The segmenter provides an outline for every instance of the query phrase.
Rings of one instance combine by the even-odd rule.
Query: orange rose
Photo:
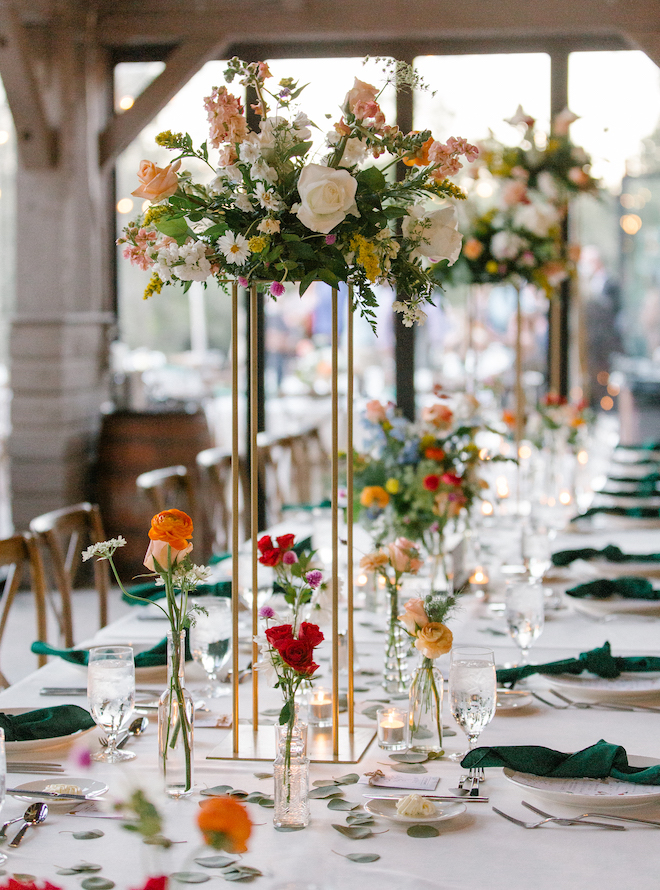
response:
[[[140,164],[138,175],[141,185],[131,193],[135,197],[147,199],[153,203],[157,203],[173,195],[178,190],[178,179],[176,172],[182,164],[180,160],[162,169],[150,161],[144,159]]]
[[[376,551],[366,555],[360,560],[359,567],[364,570],[372,572],[384,565],[388,564],[389,558],[383,551]]]
[[[362,506],[369,507],[375,506],[381,509],[385,508],[389,502],[389,496],[385,489],[380,486],[366,486],[362,491],[360,497],[360,502]]]
[[[148,534],[151,540],[145,557],[144,564],[150,571],[155,571],[154,558],[162,568],[168,566],[168,546],[170,549],[172,566],[180,561],[193,549],[193,545],[187,539],[192,538],[193,526],[191,518],[185,513],[175,508],[161,512],[152,518],[151,527]]]
[[[431,659],[435,659],[451,650],[452,646],[453,638],[452,632],[443,624],[438,622],[430,622],[419,630],[414,646],[426,657]]]
[[[252,824],[245,808],[236,800],[226,797],[219,797],[205,800],[201,803],[197,819],[198,825],[204,836],[205,842],[212,847],[232,853],[243,853],[248,851],[246,842],[250,836]]]

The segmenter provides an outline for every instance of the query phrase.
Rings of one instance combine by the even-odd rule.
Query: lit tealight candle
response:
[[[377,712],[378,727],[378,743],[381,748],[393,750],[402,750],[407,748],[406,730],[408,721],[408,717],[407,713],[401,709],[389,708],[391,709],[382,709]]]
[[[561,504],[565,506],[570,505],[572,498],[570,492],[566,490],[562,490],[559,495],[559,500]]]
[[[488,584],[489,578],[488,574],[482,566],[478,566],[472,575],[469,579],[470,584],[480,585],[482,586]]]
[[[361,587],[365,586],[368,582],[368,576],[365,574],[360,574],[356,579],[356,585],[360,587]]]
[[[499,476],[496,480],[495,484],[497,496],[501,499],[509,498],[509,489],[508,482],[505,476]]]
[[[492,503],[489,501],[484,500],[481,505],[481,509],[482,515],[486,516],[490,516],[493,514],[494,510]]]
[[[589,459],[588,451],[583,450],[578,452],[577,456],[577,460],[579,464],[583,465],[583,466],[587,464]]]
[[[330,690],[320,687],[313,691],[312,697],[309,705],[310,711],[310,721],[313,725],[320,726],[332,725],[332,696]]]

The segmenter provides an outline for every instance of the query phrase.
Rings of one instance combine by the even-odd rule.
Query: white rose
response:
[[[491,252],[496,259],[513,259],[527,246],[527,242],[522,238],[516,234],[508,231],[499,231],[491,238]]]
[[[315,232],[327,234],[336,226],[343,221],[347,213],[360,216],[355,200],[357,182],[347,170],[338,170],[315,164],[309,164],[302,170],[297,187],[302,202],[291,207],[305,227]]]
[[[407,215],[402,222],[402,230],[404,237],[414,242],[418,242],[411,254],[413,258],[424,256],[436,261],[447,259],[450,266],[457,260],[461,250],[462,236],[458,231],[458,221],[454,207],[450,205],[428,213],[422,205],[414,205],[408,209]]]
[[[514,213],[514,227],[526,229],[533,234],[540,238],[544,238],[548,236],[551,228],[559,224],[559,215],[557,209],[548,204],[531,203],[526,205],[521,205],[517,207]]]
[[[559,197],[559,193],[555,179],[553,175],[547,171],[543,170],[537,177],[537,185],[540,192],[551,202],[557,201]]]

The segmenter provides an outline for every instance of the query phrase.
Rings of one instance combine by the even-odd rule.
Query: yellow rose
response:
[[[178,179],[176,172],[182,164],[180,160],[163,168],[158,167],[151,161],[143,160],[140,164],[138,175],[141,185],[131,193],[137,197],[147,199],[153,203],[157,203],[173,195],[178,190]]]
[[[438,622],[430,622],[419,630],[414,646],[425,656],[430,659],[435,659],[451,650],[452,646],[453,638],[452,632],[443,624]]]
[[[389,478],[385,484],[385,490],[390,494],[397,494],[399,490],[400,486],[399,481],[395,478]]]

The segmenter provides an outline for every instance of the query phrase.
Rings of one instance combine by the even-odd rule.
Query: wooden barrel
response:
[[[175,412],[149,413],[118,411],[104,416],[99,436],[91,496],[100,505],[106,536],[110,538],[122,535],[128,544],[116,552],[115,560],[122,579],[128,582],[134,577],[146,571],[142,564],[148,543],[148,533],[152,511],[146,499],[136,488],[136,477],[144,472],[177,464],[186,466],[192,477],[196,478],[196,454],[212,444],[205,414],[201,412],[191,414]]]

